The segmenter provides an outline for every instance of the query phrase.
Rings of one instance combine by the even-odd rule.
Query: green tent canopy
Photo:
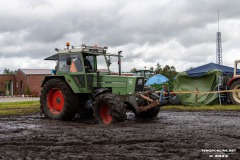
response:
[[[201,92],[206,92],[216,90],[218,83],[218,78],[222,73],[221,71],[217,70],[210,70],[201,76],[197,77],[193,77],[189,76],[186,72],[182,72],[177,75],[176,78],[173,83],[174,87],[174,89],[173,87],[174,92],[186,92],[199,90],[197,91]],[[197,106],[206,105],[214,101],[218,96],[219,95],[215,93],[205,94],[199,94],[197,95],[193,93],[189,94],[177,94],[177,96],[182,104],[184,105],[188,105]]]

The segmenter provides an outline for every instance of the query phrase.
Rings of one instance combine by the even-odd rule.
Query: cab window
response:
[[[67,65],[67,63],[66,59],[70,56],[68,55],[61,55],[60,57],[59,55],[58,68],[59,73],[60,72],[64,72],[68,73],[70,71],[70,67],[71,66]]]
[[[95,56],[90,55],[82,57],[84,58],[84,62],[85,70],[88,71],[94,71],[95,70],[94,57]]]
[[[83,67],[81,58],[77,56],[78,57],[72,57],[71,65],[70,68],[70,72],[82,72],[83,71]]]

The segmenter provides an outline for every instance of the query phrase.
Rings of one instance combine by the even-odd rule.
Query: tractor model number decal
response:
[[[133,79],[128,79],[128,85],[133,85]]]

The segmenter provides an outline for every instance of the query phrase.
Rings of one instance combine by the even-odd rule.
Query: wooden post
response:
[[[196,87],[195,98],[195,102],[197,105],[198,93],[198,87]]]

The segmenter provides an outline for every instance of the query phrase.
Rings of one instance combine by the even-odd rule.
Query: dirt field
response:
[[[11,117],[0,117],[0,159],[93,159],[173,159],[177,160],[194,159],[240,159],[240,112],[228,111],[230,112],[183,112],[161,111],[156,119],[145,121],[135,119],[133,115],[129,115],[126,121],[118,124],[109,126],[96,124],[94,119],[86,120],[76,119],[70,122],[56,121],[45,119],[38,115]]]

